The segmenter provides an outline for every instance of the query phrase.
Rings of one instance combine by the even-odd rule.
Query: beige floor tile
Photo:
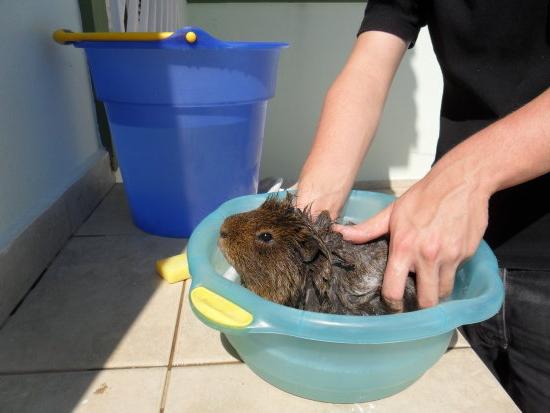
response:
[[[466,340],[462,334],[457,330],[455,330],[455,332],[453,336],[449,345],[449,349],[450,349],[471,348],[470,344]]]
[[[179,253],[184,247],[185,241],[151,236],[109,236],[105,237],[81,237],[71,239],[37,286],[31,292],[18,310],[0,331],[0,373],[13,372],[55,371],[109,367],[150,366],[165,366],[168,362],[182,288],[181,284],[168,284],[155,273],[155,259]]]
[[[243,364],[180,367],[172,370],[167,396],[165,413],[190,412],[208,413],[212,412],[239,413],[255,412],[270,413],[304,413],[413,412],[515,412],[519,411],[486,368],[470,349],[457,349],[449,352],[417,382],[397,395],[377,401],[359,404],[333,404],[311,401],[290,395],[268,384],[256,376]]]
[[[26,229],[7,245],[0,247],[0,324],[6,320],[13,309],[40,275],[43,270],[67,241],[71,235],[72,230],[70,221],[67,217],[67,208],[63,199],[58,199],[42,214],[29,225]],[[0,233],[0,239],[4,234]]]
[[[146,369],[125,369],[79,372],[31,374],[0,376],[0,411],[5,412],[30,413],[107,413],[111,412],[122,413],[157,413],[160,407],[166,368],[148,368]]]
[[[206,326],[196,317],[191,308],[189,301],[189,291],[191,282],[187,280],[186,284],[182,310],[173,361],[173,365],[179,366],[184,365],[190,365],[220,363],[230,363],[238,361],[230,352],[229,344],[225,342],[219,332]]]
[[[102,235],[143,235],[147,234],[133,224],[129,206],[124,188],[122,184],[115,184],[109,193],[94,212],[80,227],[76,233],[79,236]]]

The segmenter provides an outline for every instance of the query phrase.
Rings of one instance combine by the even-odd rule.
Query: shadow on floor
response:
[[[69,241],[53,262],[39,282],[0,331],[0,412],[72,412],[78,407],[86,411],[93,411],[92,404],[86,406],[80,405],[87,390],[94,396],[104,395],[100,389],[110,383],[98,383],[96,389],[89,389],[101,369],[109,369],[106,377],[136,394],[129,399],[139,400],[140,394],[147,390],[159,393],[148,399],[157,401],[154,411],[159,409],[165,375],[171,352],[180,300],[183,290],[182,284],[167,284],[156,274],[155,263],[157,259],[181,253],[187,242],[183,239],[163,238],[145,234],[132,225],[122,186],[117,184],[87,221]],[[148,389],[143,388],[148,381],[152,387]]]

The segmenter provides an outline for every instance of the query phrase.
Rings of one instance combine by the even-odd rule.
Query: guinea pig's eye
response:
[[[261,241],[265,243],[269,243],[273,238],[271,233],[267,232],[263,232],[256,236]]]

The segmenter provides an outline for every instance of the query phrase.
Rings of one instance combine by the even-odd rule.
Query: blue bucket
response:
[[[73,45],[85,49],[97,97],[105,103],[114,143],[134,223],[144,231],[163,236],[188,237],[201,220],[225,201],[238,196],[256,193],[266,112],[267,101],[274,96],[279,55],[286,43],[234,42],[220,41],[199,28],[184,27],[165,39],[156,41],[75,41]],[[194,33],[191,42],[188,33]]]

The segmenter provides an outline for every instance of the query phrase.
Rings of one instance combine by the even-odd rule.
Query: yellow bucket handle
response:
[[[171,32],[77,32],[71,32],[70,30],[60,29],[53,32],[53,38],[57,43],[64,44],[81,41],[158,41],[166,39],[174,34]],[[187,32],[186,39],[189,43],[188,35],[193,32]]]

